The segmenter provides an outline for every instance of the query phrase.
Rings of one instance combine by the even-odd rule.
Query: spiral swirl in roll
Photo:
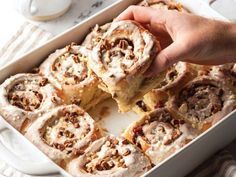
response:
[[[98,44],[98,43],[101,39],[104,34],[108,29],[109,28],[111,23],[108,23],[101,26],[97,25],[95,25],[95,26],[92,30],[85,38],[81,45],[87,47],[85,48],[91,49]]]
[[[153,83],[149,77],[148,81],[143,74],[148,68],[159,50],[159,44],[156,40],[154,36],[140,25],[133,21],[120,21],[118,22],[113,22],[110,27],[101,40],[93,49],[91,60],[88,62],[90,67],[103,82],[101,86],[105,91],[109,92],[118,103],[119,109],[123,112],[127,111],[134,104],[137,98],[142,96],[157,84],[158,84],[163,76],[162,74],[155,78],[157,80]]]
[[[58,91],[49,83],[47,79],[37,74],[18,74],[11,77],[4,82],[0,87],[0,112],[3,117],[14,127],[18,130],[22,131],[27,125],[33,121],[39,116],[45,113],[49,109],[53,108],[63,103],[63,102],[58,96]]]
[[[68,172],[75,177],[97,177],[95,176],[109,177],[113,176],[114,177],[136,177],[140,176],[146,172],[151,168],[151,164],[148,158],[143,154],[133,145],[123,138],[110,135],[106,137],[100,139],[96,141],[86,150],[85,154],[74,160],[69,163],[67,167]]]
[[[64,162],[73,157],[76,157],[84,153],[84,151],[90,143],[97,139],[101,137],[100,129],[96,126],[94,121],[84,110],[79,107],[75,105],[68,105],[66,106],[62,106],[51,110],[46,114],[35,121],[28,129],[25,136],[41,150],[50,158],[57,163],[62,166]]]
[[[170,101],[170,107],[174,113],[178,115],[185,120],[190,122],[193,126],[198,128],[203,131],[207,129],[214,124],[220,120],[234,109],[236,105],[236,96],[231,86],[224,83],[220,80],[212,77],[206,76],[201,76],[196,78],[192,81],[186,84]]]
[[[139,147],[145,152],[147,156],[149,156],[153,164],[157,165],[163,160],[172,154],[185,145],[197,136],[197,131],[192,128],[190,124],[185,123],[185,121],[176,119],[166,108],[160,108],[146,115],[136,122],[135,122],[128,127],[124,133],[124,137]]]
[[[54,53],[50,55],[40,67],[40,72],[46,77],[62,92],[62,96],[67,104],[76,104],[82,107],[87,110],[88,109],[95,105],[101,100],[108,96],[100,89],[98,87],[99,80],[91,70],[87,66],[87,61],[89,58],[89,51],[85,47],[74,45],[72,44],[62,49],[58,50]]]

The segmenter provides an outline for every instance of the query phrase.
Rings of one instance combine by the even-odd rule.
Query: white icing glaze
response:
[[[66,160],[71,157],[81,155],[76,153],[78,150],[82,155],[84,148],[97,138],[99,138],[100,134],[99,129],[95,125],[94,120],[82,109],[75,105],[68,105],[66,106],[62,106],[51,110],[46,114],[35,121],[28,129],[25,135],[32,142],[50,158],[56,162],[60,164],[61,161]],[[73,144],[68,146],[66,145],[68,142]],[[75,123],[79,123],[77,127]]]
[[[175,152],[197,136],[197,131],[188,124],[181,120],[174,120],[173,118],[166,108],[161,108],[156,110],[145,116],[138,121],[133,124],[125,131],[124,136],[130,140],[134,143],[140,146],[143,151],[149,156],[152,162],[156,165],[169,156]]]
[[[48,77],[49,80],[53,83],[54,83],[57,88],[62,89],[64,84],[71,85],[77,85],[77,87],[84,87],[84,85],[87,85],[93,82],[96,78],[92,75],[91,71],[87,68],[87,57],[89,52],[86,48],[81,46],[72,45],[66,47],[62,49],[58,49],[55,53],[51,54],[40,67],[40,69],[44,75]],[[73,77],[74,76],[78,78],[83,78],[81,81],[77,82],[76,81]],[[78,62],[76,63],[73,58],[73,57],[77,57]],[[73,76],[68,76],[64,74],[67,73],[72,75]],[[54,67],[58,67],[54,70],[53,69]]]
[[[57,106],[58,105],[62,104],[62,100],[57,96],[57,92],[53,86],[49,83],[45,84],[45,86],[41,86],[39,85],[39,81],[43,79],[43,77],[39,75],[35,74],[18,74],[14,76],[13,76],[6,80],[5,81],[0,87],[0,112],[3,117],[11,124],[17,129],[20,130],[22,124],[26,119],[33,120],[43,113],[47,112],[47,110]],[[30,95],[34,94],[32,92],[36,91],[42,95],[42,100],[39,107],[31,111],[28,111],[21,108],[13,105],[9,102],[8,95],[11,90],[15,85],[20,83],[24,85],[24,89],[20,92],[21,95]],[[52,101],[53,97],[56,101]],[[19,91],[17,92],[19,95]]]
[[[135,74],[130,72],[137,70],[140,66],[144,65],[148,62],[154,58],[151,57],[155,43],[155,40],[153,36],[139,25],[132,21],[120,21],[118,22],[113,22],[108,30],[104,35],[102,40],[98,44],[98,45],[93,48],[92,58],[90,63],[91,67],[98,76],[102,78],[105,83],[114,85],[128,75],[132,75]],[[122,49],[119,44],[115,44],[121,40],[129,41],[132,43],[132,47],[128,42],[126,49]],[[109,43],[109,45],[116,45],[107,50],[102,55],[102,46],[107,44],[105,43]],[[130,59],[130,55],[134,55],[134,58]],[[117,55],[111,55],[116,51]],[[122,65],[125,65],[125,71],[122,67]]]
[[[115,137],[111,135],[110,136],[102,138],[96,141],[86,150],[85,154],[74,160],[69,163],[67,168],[69,173],[76,177],[102,176],[105,177],[124,177],[122,176],[131,177],[137,177],[145,173],[149,168],[150,170],[151,165],[147,157],[144,156],[134,145],[127,143],[121,143],[125,140],[120,137]],[[86,170],[89,166],[92,170],[89,174]],[[104,170],[104,166],[101,164],[105,162],[104,161],[108,164]],[[114,145],[113,141],[117,141],[117,144]],[[125,156],[123,152],[126,152],[129,151]],[[119,163],[124,165],[120,166]],[[110,163],[113,166],[109,166]]]

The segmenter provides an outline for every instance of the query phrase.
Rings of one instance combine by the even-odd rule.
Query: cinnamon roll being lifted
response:
[[[183,120],[176,119],[166,108],[160,108],[144,116],[139,120],[130,125],[126,130],[123,135],[127,139],[142,149],[145,153],[151,159],[152,163],[156,165],[175,152],[185,145],[198,135],[197,130],[192,128],[190,124],[187,123]]]
[[[231,86],[227,84],[222,82],[222,80],[215,78],[207,76],[201,76],[196,78],[192,81],[188,83],[179,91],[171,98],[169,106],[173,113],[178,115],[180,118],[185,120],[189,122],[195,127],[203,131],[207,129],[214,124],[220,120],[229,113],[235,109],[236,103],[236,95]]]
[[[52,82],[61,92],[62,97],[67,104],[76,104],[82,107],[87,110],[95,105],[103,99],[108,97],[108,94],[104,92],[98,88],[99,80],[96,76],[87,66],[87,60],[89,60],[89,51],[84,47],[71,44],[71,45],[57,51],[49,56],[40,67],[40,72]]]
[[[18,74],[13,76],[6,80],[0,87],[0,113],[3,117],[7,121],[14,127],[18,130],[23,132],[26,127],[39,116],[40,116],[46,112],[50,109],[56,107],[64,102],[57,96],[58,91],[49,83],[47,79],[37,74]]]
[[[182,11],[186,11],[180,3],[177,3],[171,0],[143,0],[142,2],[137,5],[148,7],[151,7],[157,9],[173,10]]]
[[[91,60],[89,60],[89,66],[96,74],[102,81],[101,88],[111,94],[112,96],[118,103],[120,111],[125,112],[132,108],[138,98],[140,98],[151,89],[156,87],[163,78],[163,74],[158,75],[158,77],[152,78],[146,78],[144,74],[159,51],[159,44],[156,40],[154,36],[140,25],[133,21],[121,21],[117,22],[113,22],[110,27],[101,40],[93,49]]]
[[[28,129],[25,136],[50,158],[57,163],[63,167],[65,162],[71,158],[76,157],[83,154],[88,145],[97,139],[101,137],[101,133],[100,129],[96,126],[94,121],[84,110],[79,107],[75,105],[69,105],[65,106],[62,106],[51,110],[46,114],[35,121]]]
[[[101,39],[103,35],[108,29],[110,27],[111,23],[106,23],[108,24],[105,24],[101,26],[100,27],[97,23],[95,26],[92,30],[86,37],[82,43],[81,45],[87,47],[88,49],[92,49],[93,47],[97,45],[97,44]]]
[[[82,156],[71,161],[67,166],[67,170],[72,176],[77,177],[94,177],[98,176],[107,177],[136,177],[140,176],[146,172],[151,168],[151,164],[148,158],[138,150],[138,148],[131,144],[123,138],[110,135],[106,137],[100,139],[94,142],[85,152]]]

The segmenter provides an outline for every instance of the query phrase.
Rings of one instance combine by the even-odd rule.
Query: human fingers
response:
[[[127,20],[134,20],[140,23],[147,24],[152,24],[153,20],[157,21],[158,23],[163,24],[165,23],[165,13],[167,13],[163,10],[160,10],[154,9],[150,7],[132,6],[129,6],[126,10],[121,13],[114,21]]]

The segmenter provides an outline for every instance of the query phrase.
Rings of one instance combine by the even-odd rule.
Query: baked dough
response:
[[[101,137],[101,133],[100,129],[96,126],[94,121],[84,110],[79,107],[75,105],[69,105],[65,106],[62,106],[51,110],[43,116],[38,118],[28,129],[25,135],[26,137],[51,159],[63,167],[64,162],[73,157],[77,157],[83,154],[88,145],[97,139]]]
[[[130,141],[142,149],[145,153],[151,159],[152,163],[156,165],[181,148],[197,136],[198,132],[183,120],[176,119],[166,108],[159,108],[145,116],[140,119],[129,126],[124,133],[123,136]]]
[[[50,109],[55,107],[63,103],[63,102],[59,97],[55,88],[49,83],[47,79],[37,74],[17,74],[5,80],[5,81],[0,87],[0,113],[3,117],[7,121],[14,127],[19,131],[23,132],[26,127],[39,116],[46,112]]]
[[[101,39],[103,35],[107,30],[109,28],[111,23],[106,23],[108,24],[105,24],[101,26],[100,27],[97,23],[95,26],[92,30],[85,38],[81,45],[87,47],[88,49],[92,49],[93,47],[97,45],[97,44]]]
[[[67,104],[76,104],[82,107],[87,110],[95,105],[102,100],[108,97],[109,95],[98,88],[99,80],[96,76],[87,66],[87,61],[91,52],[84,47],[72,44],[64,48],[57,50],[52,54],[44,61],[40,67],[40,72],[48,78],[55,86],[57,88],[61,91],[61,95]]]
[[[142,2],[137,5],[148,7],[151,7],[157,9],[172,10],[182,11],[186,11],[180,3],[177,3],[171,0],[143,0]]]
[[[67,171],[74,177],[133,177],[138,177],[145,173],[151,168],[151,164],[148,158],[138,150],[138,148],[128,142],[128,141],[121,137],[115,137],[111,135],[100,139],[96,141],[86,150],[85,154],[74,160],[69,163],[67,167]]]
[[[236,91],[236,64],[232,63],[229,64],[226,64],[218,66],[213,66],[211,70],[209,75],[212,75],[210,76],[215,77],[222,80],[222,82],[225,82],[227,84],[233,85],[232,86]]]
[[[229,85],[216,78],[208,76],[200,76],[189,82],[170,99],[169,106],[173,113],[177,115],[181,118],[191,123],[195,127],[203,131],[207,129],[220,120],[229,113],[235,109],[236,103],[236,96],[233,88]]]
[[[136,113],[141,114],[151,111],[155,110],[157,108],[164,107],[165,103],[168,101],[169,95],[169,94],[173,94],[184,85],[195,77],[196,73],[192,71],[190,66],[188,63],[182,62],[178,62],[178,63],[171,67],[165,71],[165,77],[160,83],[157,87],[159,88],[155,89],[152,89],[151,91],[144,95],[143,99],[137,102],[136,101],[136,105],[133,109]]]
[[[127,20],[125,21],[113,22],[108,30],[100,41],[93,49],[91,60],[89,60],[89,66],[103,82],[100,86],[101,88],[111,94],[113,98],[117,101],[119,108],[121,112],[125,112],[131,109],[135,103],[137,99],[141,97],[153,88],[155,88],[162,79],[165,74],[161,74],[154,78],[147,78],[143,75],[152,62],[154,58],[160,50],[159,44],[153,35],[136,22]]]

